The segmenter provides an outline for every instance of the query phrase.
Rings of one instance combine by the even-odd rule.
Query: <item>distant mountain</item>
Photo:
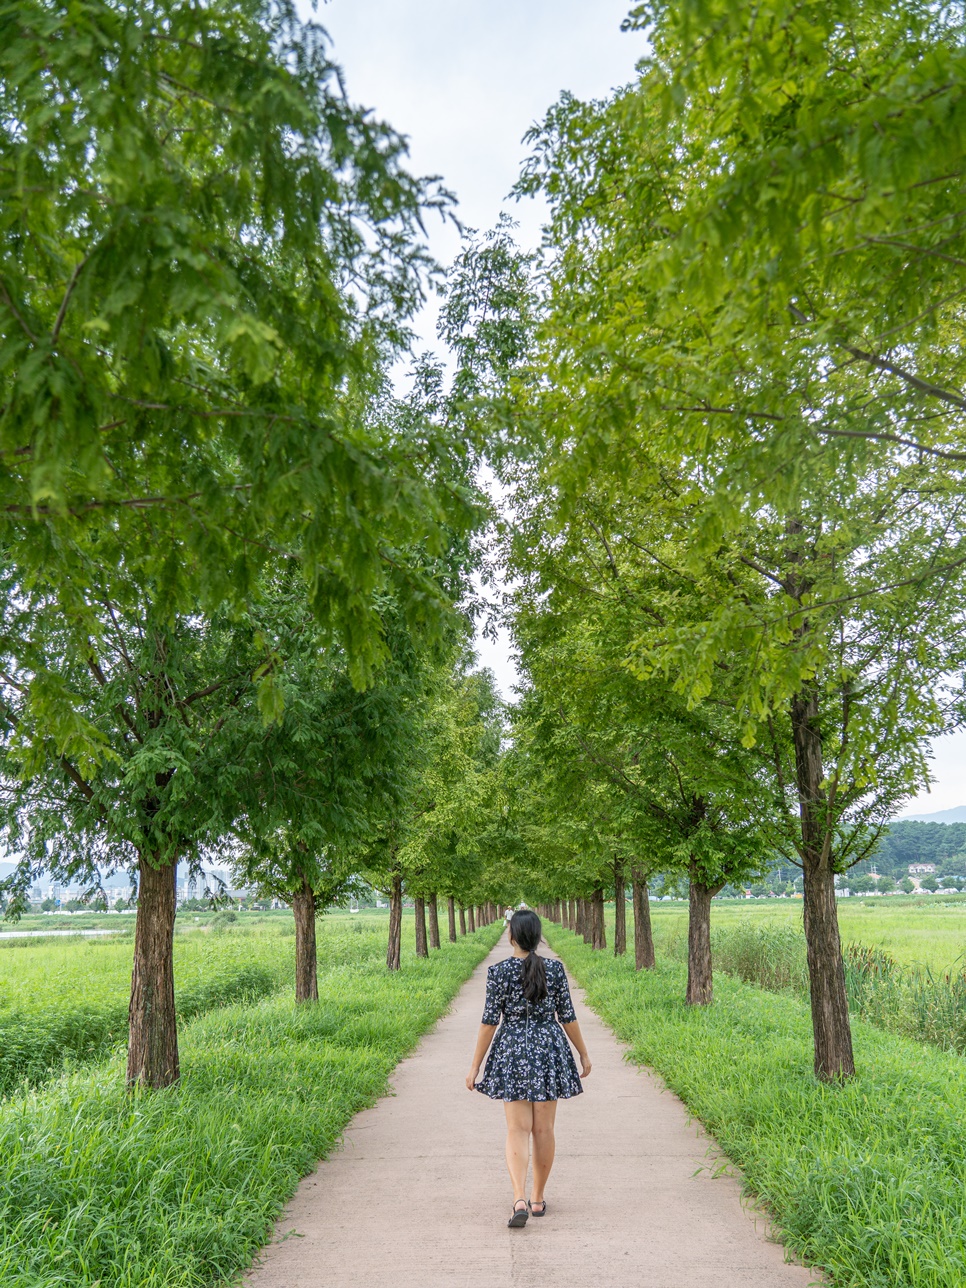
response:
[[[966,804],[948,809],[930,813],[917,813],[906,815],[896,819],[895,822],[916,821],[943,823],[949,824],[966,822]]]

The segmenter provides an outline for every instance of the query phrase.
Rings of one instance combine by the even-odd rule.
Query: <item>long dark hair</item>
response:
[[[534,1004],[546,998],[548,993],[544,961],[535,951],[542,939],[542,928],[540,919],[536,913],[527,908],[514,913],[509,922],[510,935],[517,946],[527,952],[527,957],[523,959],[522,972],[522,990],[526,999]]]

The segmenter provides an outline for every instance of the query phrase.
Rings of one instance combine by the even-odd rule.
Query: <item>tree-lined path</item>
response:
[[[507,954],[502,941],[464,986],[450,1012],[394,1074],[394,1094],[357,1116],[345,1134],[344,1147],[303,1182],[247,1283],[252,1288],[366,1288],[385,1282],[400,1288],[506,1288],[534,1284],[544,1288],[631,1288],[805,1288],[819,1281],[814,1271],[784,1262],[782,1247],[769,1241],[765,1220],[742,1206],[738,1180],[707,1171],[711,1143],[678,1100],[653,1077],[625,1062],[620,1044],[574,990],[574,1001],[593,1061],[586,1095],[560,1105],[557,1120],[558,1157],[548,1190],[548,1216],[516,1231],[505,1228],[511,1200],[503,1165],[504,1118],[500,1105],[466,1091],[463,1082],[482,1008],[486,967]]]

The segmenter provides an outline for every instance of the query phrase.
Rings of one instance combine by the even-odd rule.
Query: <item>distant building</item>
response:
[[[935,874],[937,865],[924,863],[910,865],[908,869],[910,876],[915,875],[928,875]]]

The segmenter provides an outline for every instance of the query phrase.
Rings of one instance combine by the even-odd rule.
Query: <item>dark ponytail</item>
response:
[[[512,914],[509,925],[510,935],[517,946],[529,954],[523,959],[522,974],[522,992],[529,1003],[535,1004],[546,998],[548,993],[544,961],[535,951],[542,939],[542,928],[540,919],[533,910],[525,909]]]

